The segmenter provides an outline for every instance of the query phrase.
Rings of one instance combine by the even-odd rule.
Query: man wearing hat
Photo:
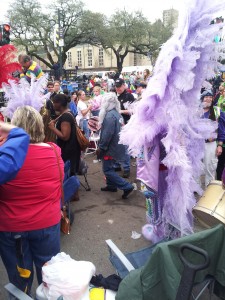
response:
[[[128,93],[127,88],[125,84],[125,81],[121,78],[119,78],[115,80],[115,87],[119,102],[120,102],[121,111],[120,112],[123,117],[125,125],[128,122],[130,118],[130,114],[129,110],[126,109],[124,105],[126,102],[131,103],[135,101],[134,97],[132,94]],[[128,153],[127,153],[123,161],[120,161],[121,164],[123,168],[123,177],[125,178],[129,178],[130,174],[130,157]],[[116,167],[117,170],[121,169],[119,168],[121,167]]]
[[[125,84],[125,82],[122,78],[118,78],[115,82],[116,94],[117,92],[118,99],[120,103],[121,107],[121,113],[124,119],[125,124],[129,121],[130,117],[130,112],[124,108],[124,103],[128,102],[131,103],[135,100],[133,95],[129,93],[128,94],[127,88]]]
[[[147,86],[147,83],[143,81],[139,82],[136,82],[135,85],[137,97],[137,101],[140,101],[142,99],[142,95],[145,90]]]
[[[209,184],[211,180],[214,180],[217,173],[217,180],[221,180],[222,174],[224,168],[225,158],[225,150],[224,146],[225,136],[225,114],[217,107],[213,107],[213,93],[209,90],[205,90],[201,95],[201,99],[204,112],[203,118],[210,119],[215,122],[216,120],[218,123],[218,128],[217,137],[212,137],[206,140],[205,141],[204,158],[203,162],[205,167],[205,187]],[[217,164],[218,161],[218,166]]]

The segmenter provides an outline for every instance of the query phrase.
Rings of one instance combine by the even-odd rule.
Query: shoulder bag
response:
[[[78,126],[76,121],[72,113],[68,112],[66,113],[68,113],[73,117],[75,126],[76,133],[76,137],[81,150],[81,151],[85,151],[88,147],[89,145],[89,141],[85,136],[79,126]],[[56,120],[57,120],[63,115],[59,116]],[[63,113],[64,114],[67,112]]]
[[[73,113],[67,112],[70,113],[72,116],[73,117],[76,130],[76,135],[81,151],[85,151],[88,147],[89,145],[89,141],[85,136],[79,126],[78,126],[76,121],[73,115],[72,114]]]

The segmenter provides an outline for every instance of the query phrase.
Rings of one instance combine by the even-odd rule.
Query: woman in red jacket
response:
[[[13,116],[12,121],[13,124],[24,129],[30,135],[30,143],[25,161],[22,167],[14,179],[0,186],[0,208],[1,212],[0,225],[0,251],[2,259],[8,273],[9,281],[22,290],[27,286],[28,294],[31,288],[33,277],[33,263],[36,268],[38,283],[42,282],[41,268],[44,264],[60,251],[60,221],[61,217],[60,208],[61,191],[60,172],[63,179],[64,175],[63,171],[64,165],[61,156],[61,151],[59,147],[52,143],[47,144],[43,143],[44,137],[44,127],[41,115],[33,108],[29,106],[25,106],[17,109]],[[16,268],[17,262],[15,247],[15,236],[19,234],[22,238],[22,244],[24,260],[22,267],[31,271],[30,277],[26,280],[21,280]]]

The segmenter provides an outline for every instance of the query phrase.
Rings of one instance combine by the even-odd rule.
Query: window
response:
[[[77,53],[77,65],[78,67],[82,67],[82,55],[81,50],[78,50]]]
[[[88,55],[88,67],[92,67],[92,49],[88,49],[87,51]]]
[[[68,52],[67,54],[68,64],[68,68],[72,68],[72,56],[71,52]]]
[[[138,54],[134,53],[134,66],[137,66],[137,55]]]
[[[99,48],[99,66],[104,66],[104,57],[103,48]]]

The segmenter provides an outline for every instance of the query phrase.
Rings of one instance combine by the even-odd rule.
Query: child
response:
[[[101,88],[99,86],[95,86],[93,89],[94,96],[93,99],[90,100],[90,104],[92,105],[92,114],[93,116],[97,116],[99,115],[102,99],[102,95],[100,95],[101,91]]]

